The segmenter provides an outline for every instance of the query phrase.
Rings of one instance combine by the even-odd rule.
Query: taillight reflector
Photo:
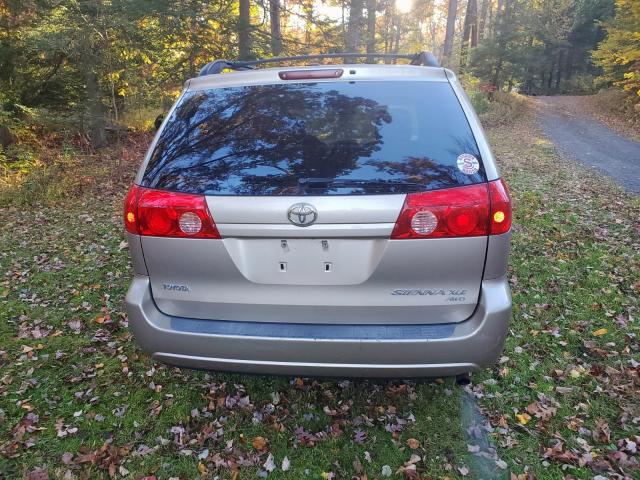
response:
[[[198,195],[149,189],[133,185],[129,191],[125,201],[125,226],[128,232],[142,235],[168,237],[211,238],[221,238],[208,209],[204,195]]]
[[[138,224],[137,205],[138,196],[140,189],[136,185],[132,185],[127,194],[124,204],[124,221],[126,230],[130,232],[130,233],[139,234]]]
[[[489,183],[425,192],[408,194],[391,236],[392,239],[443,238],[480,236],[504,233],[509,230],[511,223],[511,205],[505,185],[500,179]]]
[[[510,230],[512,221],[512,209],[510,196],[506,184],[502,179],[489,182],[489,188],[491,208],[490,234],[494,235],[506,233]]]

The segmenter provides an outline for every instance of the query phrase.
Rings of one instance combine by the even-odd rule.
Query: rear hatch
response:
[[[166,123],[153,150],[139,186],[155,191],[201,196],[218,233],[207,238],[148,233],[140,238],[156,304],[166,314],[180,317],[244,321],[309,323],[414,324],[460,322],[469,317],[477,306],[487,246],[488,185],[476,142],[455,93],[443,76],[443,80],[283,82],[273,84],[211,88],[185,92]],[[445,216],[459,215],[453,220],[468,224],[470,210],[477,209],[475,229],[445,229]],[[429,204],[433,213],[408,217],[417,202]]]

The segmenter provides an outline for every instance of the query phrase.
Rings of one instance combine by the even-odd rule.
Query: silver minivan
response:
[[[214,62],[189,81],[160,127],[126,199],[124,218],[135,275],[125,300],[131,326],[139,345],[159,361],[192,368],[280,374],[383,377],[462,375],[494,363],[502,351],[511,312],[511,296],[506,276],[511,224],[511,201],[475,112],[454,74],[423,55],[408,56],[413,64],[332,64],[255,68],[263,62]],[[267,61],[292,64],[292,58]]]

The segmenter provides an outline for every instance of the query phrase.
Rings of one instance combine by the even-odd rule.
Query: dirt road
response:
[[[627,138],[613,131],[603,124],[582,112],[577,97],[566,96],[546,97],[542,96],[535,99],[539,109],[539,116],[544,132],[551,141],[555,143],[562,153],[611,177],[627,189],[640,195],[640,143]]]

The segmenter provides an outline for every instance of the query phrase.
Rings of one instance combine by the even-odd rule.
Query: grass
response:
[[[264,465],[272,454],[276,467],[267,478],[382,478],[389,467],[393,478],[412,478],[414,469],[418,478],[508,478],[591,479],[599,473],[613,479],[639,475],[628,443],[639,430],[638,379],[638,297],[640,293],[639,201],[610,182],[584,168],[561,159],[533,125],[532,113],[525,113],[507,128],[490,128],[491,141],[514,197],[515,219],[510,274],[514,303],[513,323],[501,363],[473,377],[473,383],[464,389],[449,379],[421,381],[348,381],[209,373],[177,369],[152,362],[133,342],[121,304],[131,275],[127,251],[123,249],[120,207],[123,188],[89,189],[86,195],[67,197],[63,203],[8,204],[0,212],[0,270],[3,275],[0,292],[0,479],[34,478],[40,468],[51,478],[194,478],[255,478],[266,473]],[[281,469],[286,456],[290,469]]]

